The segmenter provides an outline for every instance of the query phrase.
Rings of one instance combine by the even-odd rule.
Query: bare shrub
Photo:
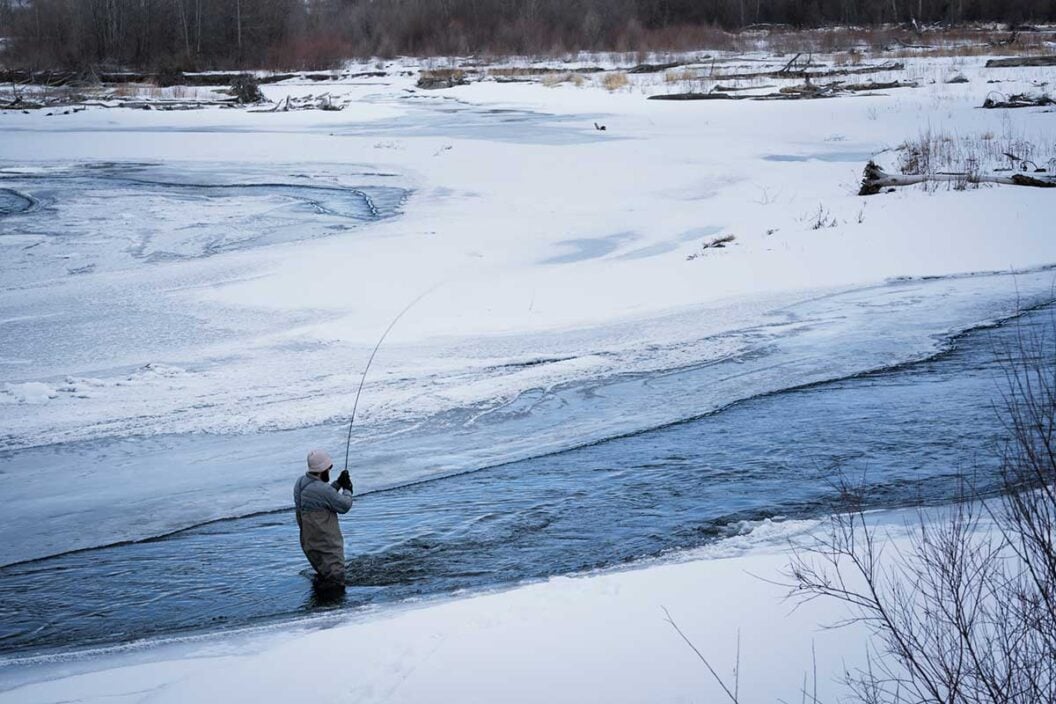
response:
[[[1050,173],[1056,168],[1056,145],[1042,143],[1027,138],[1012,128],[1011,123],[1006,122],[1004,131],[1000,136],[987,132],[976,135],[956,136],[947,132],[924,130],[917,139],[905,142],[898,149],[898,170],[903,176],[925,176],[924,186],[934,188],[939,183],[951,183],[957,190],[977,186],[991,176],[1012,171]],[[934,177],[948,177],[944,180]]]
[[[272,69],[291,70],[332,69],[340,67],[343,61],[354,54],[354,47],[335,31],[309,35],[291,37],[271,51],[267,59],[267,65]]]
[[[265,98],[259,87],[259,83],[253,75],[247,73],[236,76],[232,81],[230,92],[237,100],[240,104],[251,104],[263,102]]]
[[[843,499],[849,512],[834,516],[830,533],[796,552],[790,570],[793,597],[803,600],[835,599],[852,607],[851,621],[866,623],[874,635],[875,653],[866,669],[848,674],[847,681],[858,700],[870,704],[953,704],[1050,704],[1056,700],[1056,367],[1053,349],[1039,338],[1021,335],[1018,353],[1006,355],[1007,392],[1003,417],[1011,439],[1001,453],[1000,496],[987,499],[969,485],[962,498],[935,521],[922,517],[905,552],[892,556],[890,546],[864,512],[862,491],[843,485]]]
[[[838,221],[824,205],[819,204],[818,210],[805,218],[812,230],[819,230],[829,228],[834,228],[838,226]]]
[[[698,25],[680,24],[681,25],[660,27],[642,32],[641,41],[637,48],[643,50],[689,51],[701,50],[730,51],[740,51],[748,48],[748,43],[742,35],[725,30],[713,24]]]

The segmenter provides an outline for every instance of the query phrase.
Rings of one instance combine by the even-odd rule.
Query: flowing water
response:
[[[1043,338],[1050,353],[1054,342],[1056,307],[1049,303],[1001,325],[975,329],[954,338],[944,351],[928,359],[869,373],[754,397],[709,414],[659,428],[612,437],[585,446],[363,495],[344,520],[349,589],[337,606],[347,608],[520,582],[626,563],[700,545],[749,529],[759,520],[823,516],[835,509],[834,481],[840,472],[865,481],[869,507],[891,507],[948,501],[965,473],[975,473],[984,488],[994,483],[997,449],[1004,439],[998,412],[1005,384],[1006,355],[1015,354],[1023,335]],[[306,572],[292,512],[286,510],[208,523],[156,539],[89,549],[0,568],[0,652],[16,656],[298,618],[321,607]],[[645,398],[650,384],[673,383],[670,374],[633,379]]]

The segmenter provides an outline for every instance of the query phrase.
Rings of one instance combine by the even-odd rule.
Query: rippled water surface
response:
[[[1055,308],[1051,304],[999,326],[972,331],[957,338],[949,350],[934,358],[878,372],[758,397],[704,417],[575,449],[362,496],[343,522],[347,546],[349,590],[340,605],[348,607],[504,584],[622,563],[703,544],[767,518],[819,516],[832,511],[837,468],[866,481],[870,507],[887,507],[948,500],[963,472],[978,472],[986,483],[995,470],[995,449],[1004,440],[996,409],[1004,387],[1003,357],[1024,333],[1044,337],[1052,352]],[[158,540],[93,549],[0,568],[0,652],[11,654],[124,642],[133,639],[296,617],[319,607],[307,576],[292,513],[285,511],[205,524]],[[231,486],[231,492],[251,492],[253,487]],[[646,376],[636,382],[647,388],[654,380]]]

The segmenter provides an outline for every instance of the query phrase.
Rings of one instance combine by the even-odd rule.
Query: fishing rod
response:
[[[420,294],[395,316],[376,343],[369,357],[363,372],[357,391],[350,420],[346,443],[344,470],[348,470],[348,463],[352,430],[361,394],[371,365],[379,349],[390,332],[404,315],[428,294],[435,290],[436,285]]]

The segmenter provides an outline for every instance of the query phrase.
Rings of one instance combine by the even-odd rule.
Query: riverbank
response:
[[[295,701],[310,691],[314,701],[399,702],[564,702],[719,701],[722,695],[702,665],[665,620],[663,607],[724,676],[731,676],[739,634],[741,646],[741,690],[743,701],[797,700],[805,677],[812,673],[812,646],[817,653],[819,699],[832,701],[840,668],[863,662],[865,646],[863,629],[820,630],[842,614],[838,606],[816,603],[797,609],[783,599],[784,589],[766,580],[779,580],[788,559],[786,540],[804,538],[817,523],[766,524],[745,536],[729,539],[676,562],[607,573],[560,578],[490,594],[405,605],[318,623],[183,642],[63,662],[4,667],[0,672],[0,702],[180,702],[222,699],[233,702]],[[889,514],[886,519],[897,533],[909,514]]]

